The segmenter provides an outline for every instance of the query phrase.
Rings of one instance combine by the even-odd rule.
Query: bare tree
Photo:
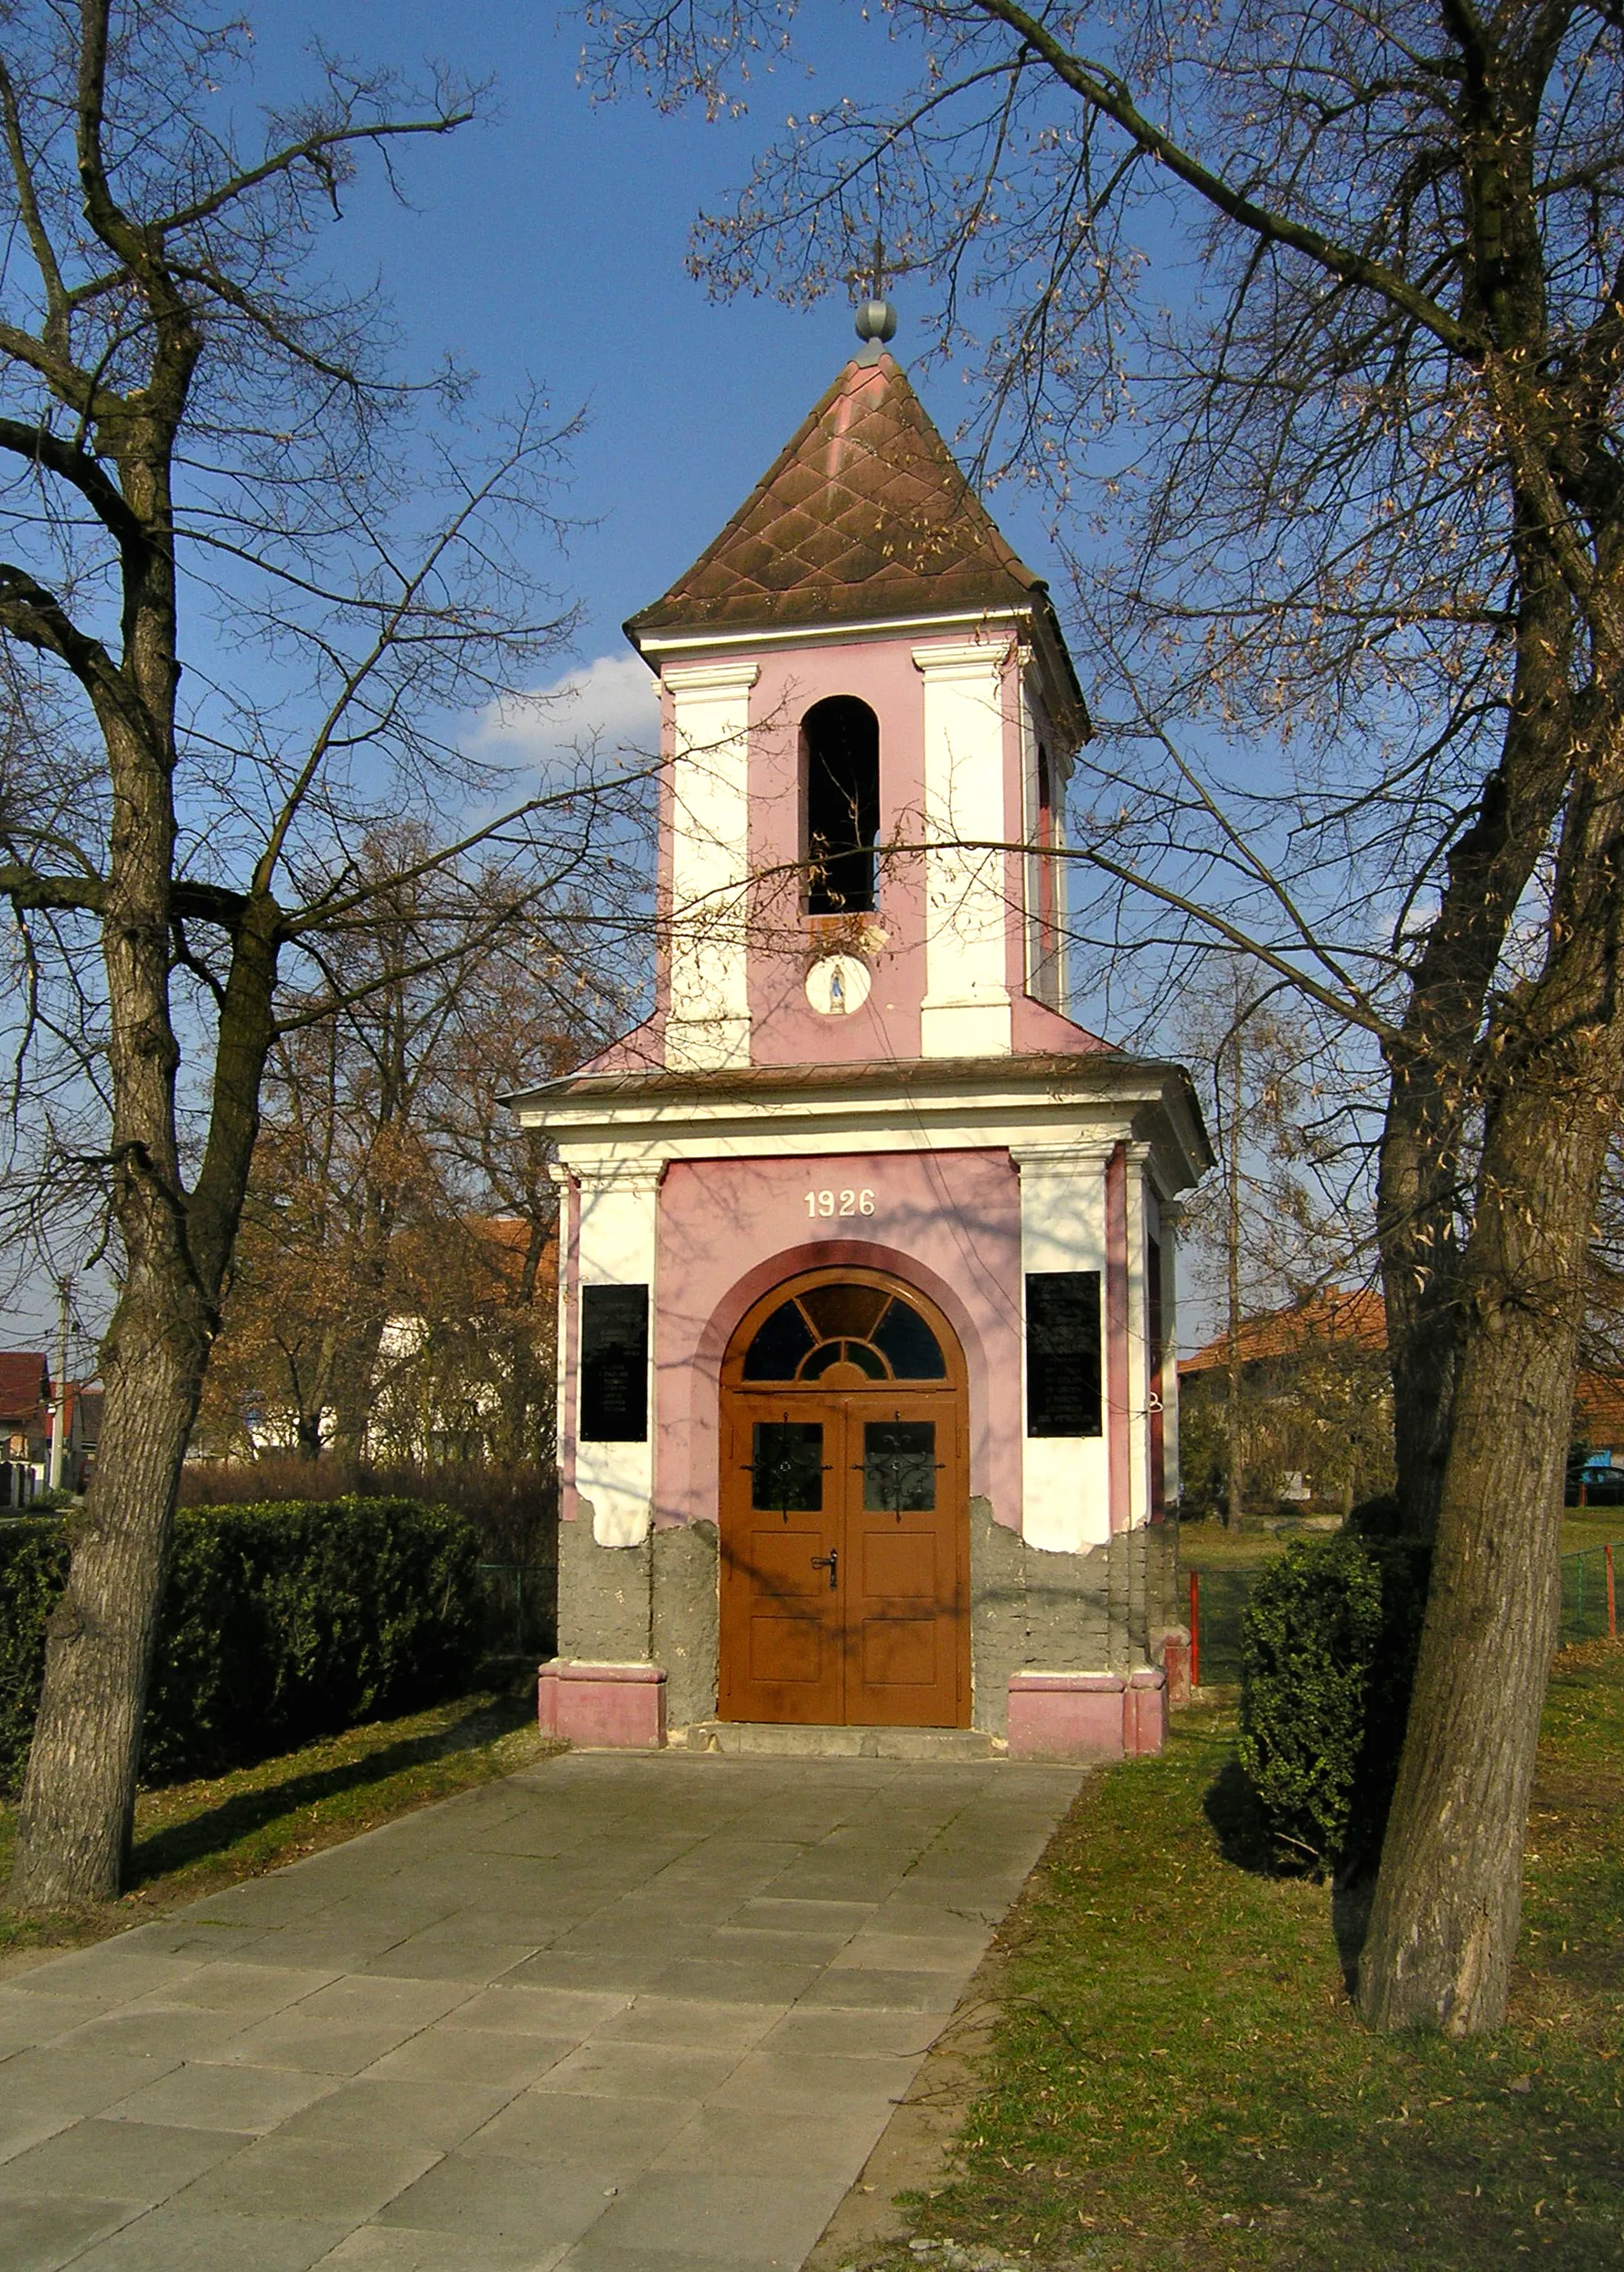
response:
[[[115,1892],[130,1826],[144,1691],[179,1468],[205,1377],[256,1138],[262,1074],[278,1035],[369,993],[377,973],[346,961],[408,889],[445,943],[576,922],[595,806],[571,784],[503,806],[508,782],[459,748],[456,722],[473,707],[521,693],[570,621],[525,565],[564,435],[534,402],[501,426],[477,424],[468,385],[451,372],[422,386],[392,373],[386,311],[322,277],[315,250],[358,164],[454,131],[474,113],[475,95],[443,77],[422,93],[329,60],[308,103],[248,127],[226,88],[249,38],[241,24],[169,0],[22,1],[0,23],[0,127],[10,256],[0,284],[0,448],[7,463],[0,632],[13,684],[45,682],[86,782],[71,806],[5,795],[0,884],[16,912],[25,971],[51,959],[64,1044],[90,1088],[62,1081],[63,1120],[35,1144],[34,1164],[110,1210],[119,1298],[101,1356],[107,1398],[98,1467],[49,1637],[44,1688],[19,1819],[12,1898],[44,1904]],[[380,870],[358,856],[368,836],[406,809],[443,829]],[[304,981],[284,1004],[278,975],[292,957]],[[26,1015],[19,1085],[41,1029]]]
[[[1202,929],[1252,953],[1380,1056],[1379,1218],[1403,1504],[1437,1549],[1414,1709],[1362,1968],[1362,2001],[1374,2022],[1471,2032],[1501,2020],[1517,1923],[1528,1786],[1553,1642],[1564,1454],[1597,1189],[1624,1077],[1624,997],[1616,969],[1624,898],[1624,458],[1621,454],[1624,28],[1608,0],[1531,0],[1485,10],[1468,0],[1223,0],[1202,11],[1152,4],[1110,14],[1004,0],[899,0],[887,14],[919,61],[914,84],[894,103],[830,101],[766,149],[736,209],[706,226],[698,257],[715,284],[814,295],[867,267],[879,227],[893,270],[931,286],[938,345],[963,348],[984,305],[982,463],[1018,463],[1050,483],[1080,546],[1096,511],[1109,540],[1087,552],[1091,648],[1124,696],[1086,789],[1083,856],[1124,895],[1117,919],[1176,950]],[[741,100],[742,76],[788,47],[790,10],[758,0],[704,7],[598,10],[607,78],[718,108]]]
[[[562,958],[555,943],[526,923],[479,939],[423,918],[422,880],[384,887],[368,936],[335,941],[313,998],[320,1007],[337,980],[352,1000],[278,1038],[268,1061],[253,1168],[199,1422],[218,1448],[251,1452],[257,1435],[314,1461],[326,1449],[346,1465],[379,1453],[383,1410],[471,1413],[462,1435],[500,1446],[502,1457],[542,1463],[551,1455],[550,1279],[543,1273],[558,1212],[546,1139],[502,1109],[504,1094],[588,1058],[627,1020],[605,964]],[[384,830],[361,848],[360,866],[391,880],[428,848],[420,823]],[[401,1456],[421,1460],[427,1424],[410,1420]]]

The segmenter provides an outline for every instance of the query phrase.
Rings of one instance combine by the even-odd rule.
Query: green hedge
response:
[[[184,1510],[177,1516],[144,1737],[142,1774],[153,1780],[220,1772],[367,1720],[417,1709],[468,1686],[484,1648],[484,1616],[476,1533],[457,1515],[413,1501],[351,1498],[329,1502]],[[25,1766],[43,1665],[45,1620],[67,1573],[67,1538],[60,1524],[33,1521],[0,1529],[0,1786],[16,1789]]]
[[[1320,1867],[1347,1870],[1377,1856],[1397,1773],[1425,1606],[1429,1558],[1425,1548],[1403,1538],[1344,1535],[1330,1540],[1296,1543],[1255,1581],[1244,1617],[1239,1756],[1279,1843]]]
[[[62,1524],[52,1516],[17,1518],[0,1526],[0,1790],[12,1791],[18,1786],[27,1755],[43,1670],[46,1620],[65,1580],[69,1550]]]

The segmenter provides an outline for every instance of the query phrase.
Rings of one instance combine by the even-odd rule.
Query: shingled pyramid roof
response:
[[[629,619],[625,628],[635,644],[657,632],[743,630],[778,625],[838,624],[1014,607],[1040,615],[1057,643],[1060,638],[1043,581],[1023,563],[998,530],[896,361],[884,352],[847,365],[718,537],[664,596]]]

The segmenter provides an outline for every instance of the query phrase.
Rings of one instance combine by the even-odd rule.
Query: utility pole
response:
[[[50,1491],[60,1489],[63,1470],[68,1405],[67,1373],[72,1286],[71,1277],[64,1277],[59,1285],[59,1313],[53,1388],[52,1422],[48,1478]]]

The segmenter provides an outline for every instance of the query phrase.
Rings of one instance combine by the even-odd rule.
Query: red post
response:
[[[1190,1682],[1192,1689],[1200,1686],[1200,1586],[1199,1572],[1192,1569],[1189,1575]]]
[[[1615,1580],[1614,1549],[1612,1543],[1608,1543],[1605,1548],[1606,1591],[1608,1637],[1617,1639],[1617,1622]]]

